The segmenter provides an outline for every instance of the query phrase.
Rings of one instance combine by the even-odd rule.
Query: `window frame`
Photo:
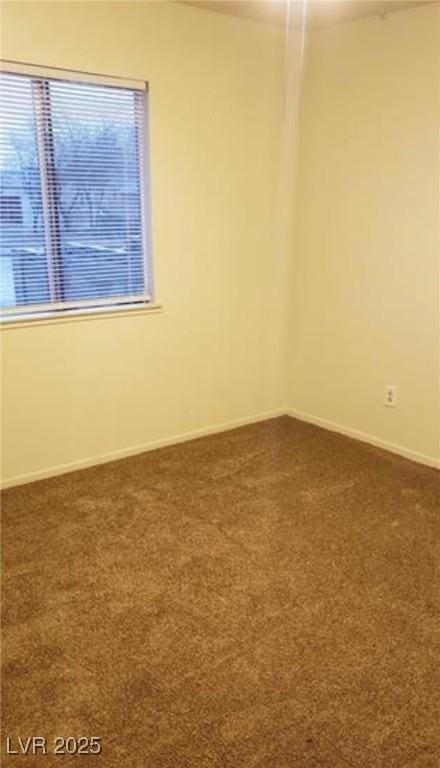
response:
[[[36,91],[36,101],[39,105],[35,118],[36,137],[38,146],[45,242],[46,246],[46,260],[50,294],[55,300],[42,304],[26,304],[0,308],[0,327],[38,322],[45,323],[61,319],[83,319],[112,314],[126,315],[134,312],[157,311],[161,309],[155,298],[155,289],[152,250],[151,220],[149,104],[149,89],[146,81],[115,76],[102,75],[76,70],[70,70],[24,63],[10,60],[0,60],[0,73],[23,75],[31,78],[31,88]],[[143,99],[135,99],[134,105],[135,117],[135,129],[138,134],[139,189],[141,218],[142,260],[144,280],[144,294],[113,296],[71,301],[55,301],[60,294],[59,287],[55,284],[62,279],[62,272],[53,267],[58,257],[57,253],[59,240],[49,235],[57,225],[58,215],[51,173],[55,162],[51,137],[48,143],[45,133],[52,137],[50,111],[45,109],[45,101],[48,97],[48,80],[56,80],[113,87],[137,91],[143,94]],[[53,156],[46,158],[48,152]]]

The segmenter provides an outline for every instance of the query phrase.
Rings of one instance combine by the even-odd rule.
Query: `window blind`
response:
[[[134,305],[151,300],[151,280],[148,257],[146,195],[146,89],[85,80],[43,75],[8,70],[0,72],[0,246],[2,315],[8,317],[112,305]]]

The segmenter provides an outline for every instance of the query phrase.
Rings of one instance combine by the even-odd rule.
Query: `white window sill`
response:
[[[0,330],[6,330],[43,325],[56,324],[70,322],[86,321],[118,317],[136,317],[142,315],[150,315],[159,314],[164,311],[162,305],[156,302],[152,302],[130,307],[126,306],[116,307],[103,307],[83,309],[68,310],[61,312],[50,312],[31,315],[16,316],[10,318],[3,316],[0,323]]]

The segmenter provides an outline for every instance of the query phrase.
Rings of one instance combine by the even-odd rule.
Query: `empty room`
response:
[[[440,4],[386,0],[195,0],[1,0],[0,126],[2,694],[1,766],[18,768],[440,768]]]

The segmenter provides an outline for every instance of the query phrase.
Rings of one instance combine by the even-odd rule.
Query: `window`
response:
[[[3,65],[0,75],[0,225],[1,305],[3,318],[77,311],[93,308],[134,307],[152,300],[152,284],[148,247],[146,143],[146,84],[120,81],[9,64]]]

